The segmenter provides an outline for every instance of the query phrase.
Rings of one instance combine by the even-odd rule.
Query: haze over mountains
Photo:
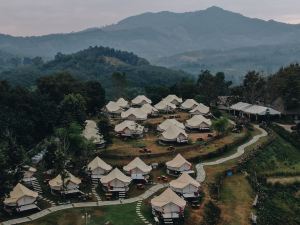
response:
[[[111,47],[132,52],[162,66],[169,66],[195,73],[202,69],[211,68],[227,71],[233,71],[230,75],[242,74],[251,68],[263,70],[268,72],[276,70],[281,66],[299,60],[300,25],[295,25],[249,18],[237,13],[230,12],[217,7],[212,7],[205,10],[183,13],[164,12],[154,13],[147,13],[127,18],[116,24],[101,28],[88,29],[80,32],[32,37],[15,37],[7,35],[0,35],[0,51],[22,56],[41,56],[48,59],[53,57],[57,52],[72,53],[94,45]],[[243,56],[244,65],[236,64],[237,51]],[[257,60],[259,55],[269,60],[269,65],[261,65],[262,61]],[[275,55],[278,48],[285,50],[285,46],[296,51],[285,51],[279,55]],[[176,58],[176,66],[167,59],[171,56],[171,61]],[[176,57],[172,55],[185,54],[189,57]],[[218,55],[216,63],[216,57],[211,57],[212,52]],[[188,68],[187,64],[193,63],[193,69]],[[189,54],[198,50],[202,54]]]

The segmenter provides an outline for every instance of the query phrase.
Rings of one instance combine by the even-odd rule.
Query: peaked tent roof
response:
[[[164,139],[168,140],[172,140],[177,138],[180,134],[184,135],[187,139],[188,137],[188,136],[184,129],[182,129],[177,126],[173,124],[169,126],[161,135]]]
[[[181,108],[184,109],[191,109],[200,104],[193,99],[187,99],[181,104]]]
[[[204,117],[205,116],[199,115],[194,115],[193,117],[186,121],[186,125],[188,126],[192,126],[193,127],[198,126],[202,123],[204,122],[205,123],[209,126],[213,125],[212,124],[211,120]]]
[[[159,126],[158,124],[158,129],[163,131],[167,129],[169,126],[174,125],[182,129],[186,129],[185,128],[184,124],[179,122],[175,119],[168,119],[164,120]]]
[[[181,174],[176,180],[172,180],[170,183],[170,185],[171,187],[181,189],[185,187],[190,184],[198,188],[199,186],[200,188],[200,183],[194,179],[188,174],[184,172],[184,173]]]
[[[196,113],[198,112],[202,114],[206,114],[209,113],[210,109],[209,107],[201,103],[199,103],[198,106],[197,106],[193,109],[188,112],[192,113]]]
[[[182,98],[180,98],[177,96],[173,94],[171,94],[169,95],[162,100],[165,100],[167,102],[173,102],[171,101],[175,100],[180,103],[182,103]]]
[[[150,104],[152,103],[152,101],[144,95],[139,95],[133,99],[132,98],[132,102],[131,100],[132,104],[136,104],[136,105],[140,104],[144,101]]]
[[[166,162],[166,165],[169,167],[179,168],[180,167],[186,163],[190,165],[191,166],[192,164],[185,159],[181,154],[177,154],[175,158],[174,158],[170,161]]]
[[[143,120],[147,119],[147,113],[139,108],[130,108],[126,111],[121,113],[121,117],[124,118],[126,118],[130,116],[130,115],[134,115],[137,118]]]
[[[156,197],[151,200],[151,205],[155,207],[162,207],[170,203],[172,203],[180,207],[180,208],[184,208],[186,205],[186,201],[178,196],[176,193],[169,188],[167,188],[163,193]]]
[[[36,198],[38,197],[38,193],[29,189],[20,183],[18,183],[13,189],[10,193],[9,198],[7,198],[4,200],[4,204],[13,204],[17,203],[18,200],[25,196],[27,196],[31,197]]]
[[[128,101],[127,101],[123,98],[119,98],[116,102],[116,104],[123,108],[128,106]]]
[[[79,185],[81,183],[81,179],[80,179],[76,177],[72,174],[69,172],[67,172],[67,176],[64,181],[65,185],[66,184],[69,182],[71,182],[77,185]],[[56,177],[49,181],[49,185],[54,187],[61,186],[63,185],[63,181],[61,176],[60,174],[56,176]]]
[[[153,106],[158,110],[171,110],[169,109],[173,110],[177,108],[178,107],[174,104],[170,102],[163,100],[161,101],[155,105]]]
[[[113,113],[119,112],[123,110],[122,109],[116,102],[110,101],[105,107],[108,112]]]
[[[110,172],[110,173],[105,176],[104,176],[100,179],[101,183],[108,183],[114,180],[115,179],[119,180],[125,183],[129,183],[133,180],[132,179],[124,174],[117,168],[116,168]]]
[[[138,131],[142,132],[144,128],[144,127],[133,121],[127,120],[124,121],[120,123],[121,124],[116,125],[114,130],[116,131],[114,132],[120,132],[127,128],[130,130],[134,131]]]
[[[133,169],[137,168],[141,170],[141,171],[145,173],[149,173],[152,169],[152,167],[147,165],[147,164],[138,157],[135,158],[135,159],[130,162],[130,163],[123,167],[123,170],[127,172],[129,172]]]
[[[150,114],[154,112],[158,112],[158,110],[154,107],[151,105],[147,103],[148,104],[144,104],[140,109],[147,113],[148,114]]]
[[[105,162],[100,158],[98,156],[94,158],[88,165],[88,169],[93,170],[97,168],[100,168],[107,171],[109,171],[113,168],[110,165]]]

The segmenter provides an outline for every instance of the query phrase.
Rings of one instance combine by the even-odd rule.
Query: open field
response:
[[[225,225],[239,225],[241,224],[246,225],[250,224],[250,220],[249,220],[251,205],[255,196],[249,183],[244,175],[238,174],[231,177],[225,177],[220,194],[220,202],[219,207],[221,208],[222,216],[221,214],[222,220],[220,224]]]

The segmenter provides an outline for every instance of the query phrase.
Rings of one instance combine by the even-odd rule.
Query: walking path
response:
[[[141,213],[140,210],[142,200],[147,199],[159,190],[168,186],[168,184],[157,184],[149,189],[144,193],[137,197],[122,200],[108,201],[88,202],[76,203],[70,204],[51,207],[27,217],[20,218],[2,222],[2,225],[10,225],[23,223],[38,219],[57,211],[74,208],[90,207],[103,206],[113,205],[126,204],[137,202],[136,210],[138,215],[146,224],[150,225],[151,223],[148,222]],[[254,125],[255,128],[261,131],[261,134],[254,136],[251,140],[237,148],[237,152],[227,157],[222,158],[215,161],[204,163],[200,163],[196,165],[197,175],[196,179],[200,182],[204,182],[206,174],[203,166],[217,165],[236,158],[241,156],[245,152],[245,148],[253,144],[258,141],[262,137],[268,136],[268,133],[257,125]]]
[[[105,206],[113,205],[126,204],[137,202],[141,201],[148,198],[155,193],[161,189],[167,187],[168,184],[157,184],[149,189],[144,193],[139,196],[132,198],[121,200],[110,201],[90,202],[75,203],[57,206],[51,207],[34,214],[30,215],[31,216],[15,219],[13,219],[8,221],[2,222],[2,225],[11,225],[23,223],[32,221],[43,217],[57,211],[74,208],[90,207]],[[146,218],[145,220],[141,219],[145,222]],[[148,224],[150,224],[149,221]]]
[[[204,163],[200,163],[196,165],[197,174],[197,178],[195,179],[199,182],[203,182],[205,180],[206,174],[204,168],[204,166],[208,166],[221,164],[225,162],[239,157],[244,154],[245,150],[245,148],[255,143],[262,137],[264,137],[268,135],[268,134],[265,130],[261,128],[257,125],[254,125],[255,128],[261,131],[261,134],[259,134],[253,137],[252,138],[251,140],[244,144],[239,146],[237,149],[237,152],[227,157],[222,158],[215,161],[208,162]]]

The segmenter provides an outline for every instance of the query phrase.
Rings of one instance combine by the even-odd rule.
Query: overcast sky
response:
[[[0,33],[23,36],[76,31],[82,30],[91,27],[99,27],[114,23],[129,16],[139,14],[145,12],[170,11],[179,12],[194,11],[204,9],[214,5],[219,6],[225,9],[241,13],[247,16],[259,18],[268,20],[271,19],[288,23],[300,23],[300,0],[0,0]]]

